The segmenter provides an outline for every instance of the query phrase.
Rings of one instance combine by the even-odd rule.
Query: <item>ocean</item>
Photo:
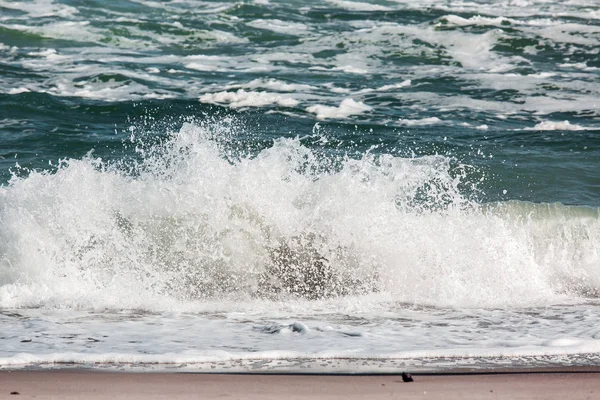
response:
[[[0,368],[91,368],[128,371],[370,373],[552,366],[597,365],[600,360],[600,4],[595,0],[454,0],[302,1],[0,0]]]

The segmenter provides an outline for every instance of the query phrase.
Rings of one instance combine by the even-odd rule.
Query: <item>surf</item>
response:
[[[367,153],[360,157],[331,156],[302,145],[299,139],[279,138],[261,152],[233,153],[225,133],[230,125],[216,121],[204,124],[185,123],[159,144],[138,148],[139,159],[134,162],[106,162],[93,156],[63,160],[55,171],[31,171],[27,176],[15,177],[0,189],[0,306],[5,307],[100,307],[154,309],[186,307],[226,299],[237,300],[297,298],[311,300],[375,294],[399,302],[445,306],[523,306],[599,296],[600,276],[596,270],[600,257],[595,245],[600,238],[600,221],[598,208],[521,202],[480,203],[462,188],[472,186],[467,167],[449,157],[435,156],[407,158]]]

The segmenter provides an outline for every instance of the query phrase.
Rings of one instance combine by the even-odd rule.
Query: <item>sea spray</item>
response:
[[[461,191],[461,187],[472,186],[467,171],[471,168],[443,155],[404,159],[387,154],[367,153],[358,158],[333,156],[303,146],[299,139],[281,138],[257,154],[232,152],[228,136],[230,121],[186,124],[163,140],[146,147],[138,142],[139,161],[132,163],[107,163],[93,156],[64,160],[55,172],[31,172],[25,177],[14,177],[0,192],[0,307],[31,307],[145,309],[192,309],[206,302],[333,298],[374,294],[384,301],[467,307],[525,306],[574,297],[596,296],[600,287],[599,255],[595,245],[600,238],[598,210],[556,205],[554,215],[544,216],[539,210],[550,206],[516,202],[481,205]]]

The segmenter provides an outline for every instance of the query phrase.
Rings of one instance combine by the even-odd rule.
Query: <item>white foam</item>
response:
[[[316,118],[320,120],[327,119],[342,119],[354,115],[358,115],[371,110],[372,108],[361,102],[358,102],[350,98],[347,98],[342,101],[338,107],[319,105],[315,105],[307,107],[306,110],[310,113],[316,114]]]
[[[360,2],[343,0],[326,0],[330,3],[342,8],[343,9],[353,11],[390,11],[391,8],[384,6],[376,4]]]
[[[36,0],[35,2],[11,1],[0,0],[0,8],[22,11],[28,14],[28,16],[32,18],[55,17],[70,18],[79,13],[77,8],[64,4],[57,3],[52,0]]]
[[[217,30],[211,30],[204,33],[209,36],[219,43],[235,43],[240,44],[249,42],[247,38],[241,38],[229,32]]]
[[[540,115],[562,112],[577,112],[586,111],[596,114],[598,98],[588,94],[560,94],[556,97],[550,96],[538,96],[534,95],[521,97],[522,103],[517,103],[474,98],[464,95],[443,96],[430,92],[398,92],[394,95],[400,100],[407,102],[416,102],[418,107],[424,111],[434,108],[441,113],[464,109],[484,110],[505,115],[518,114],[525,111]],[[497,85],[502,86],[503,82]]]
[[[206,71],[210,72],[214,71],[227,72],[237,71],[248,72],[268,72],[282,68],[276,68],[272,65],[272,61],[276,61],[281,59],[285,59],[285,55],[271,54],[269,55],[261,54],[249,57],[245,56],[239,56],[233,57],[209,55],[194,55],[184,57],[180,62],[187,68],[202,71]],[[171,56],[175,59],[170,62],[178,62],[177,56]],[[289,58],[294,58],[290,54]]]
[[[600,32],[600,27],[593,25],[587,25],[572,23],[554,23],[541,29],[537,29],[535,32],[539,35],[554,42],[576,44],[586,46],[597,46],[600,44],[600,40],[595,38]]]
[[[125,101],[133,99],[147,98],[160,99],[171,98],[175,95],[161,90],[151,90],[147,87],[133,80],[128,80],[122,81],[111,79],[104,81],[92,78],[86,81],[74,82],[70,79],[61,78],[54,80],[52,85],[48,88],[36,88],[35,91],[43,93],[48,93],[58,96],[77,97],[101,100],[106,101]],[[150,81],[155,81],[154,75],[146,73],[139,74],[123,71],[125,75],[132,75],[132,77],[142,77]],[[111,72],[115,71],[110,69]],[[160,80],[160,78],[155,79]]]
[[[41,51],[35,52],[28,52],[27,54],[31,56],[49,57],[55,55],[57,53],[55,49],[51,48],[47,48],[47,49]]]
[[[559,94],[556,96],[528,96],[524,98],[525,103],[520,108],[532,112],[538,115],[542,115],[554,113],[567,112],[577,112],[590,111],[596,115],[598,112],[598,96],[588,94],[582,91],[582,94]],[[586,86],[588,83],[579,82]]]
[[[12,94],[11,95],[23,93],[30,92],[30,91],[28,88],[24,87],[20,87],[18,88],[11,88],[8,92],[8,94]]]
[[[329,87],[330,92],[335,93],[344,94],[348,94],[352,92],[350,89],[337,87]]]
[[[418,119],[399,119],[398,121],[401,125],[410,126],[417,126],[432,125],[441,124],[445,123],[437,117],[426,117],[428,118]]]
[[[228,89],[236,89],[240,88],[247,89],[265,89],[273,91],[286,92],[304,92],[314,90],[317,88],[308,84],[288,83],[280,80],[274,79],[261,79],[259,78],[246,83],[233,84],[226,87]]]
[[[156,8],[166,8],[164,4],[160,2],[147,0],[132,0],[133,2],[141,4],[147,7]]]
[[[467,2],[459,0],[442,3],[436,0],[425,0],[418,3],[422,7],[431,7],[451,13],[459,13],[485,15],[502,15],[510,17],[535,17],[544,16],[549,18],[564,17],[572,17],[582,19],[598,19],[599,12],[590,8],[589,0],[562,2],[556,2],[545,0],[500,0],[492,2]],[[390,0],[403,6],[410,9],[414,7],[414,3],[410,0]]]
[[[485,25],[500,26],[516,22],[517,21],[512,20],[502,17],[482,17],[481,15],[477,15],[469,18],[465,18],[454,15],[448,15],[440,18],[444,20],[449,24],[461,26],[478,25]],[[442,26],[446,24],[440,23],[436,24],[439,26]]]
[[[508,71],[513,65],[512,59],[504,57],[492,50],[497,41],[503,36],[502,31],[492,30],[477,35],[458,31],[438,31],[433,27],[413,25],[402,25],[394,23],[380,23],[375,26],[365,23],[357,23],[364,28],[356,32],[376,43],[388,40],[390,35],[402,35],[423,41],[440,49],[457,61],[466,69],[483,70],[494,72]],[[421,47],[415,47],[412,42],[401,41],[402,50],[410,54],[414,53],[421,56],[423,51],[432,51]]]
[[[543,121],[537,124],[532,128],[525,128],[525,130],[541,130],[545,131],[560,130],[564,130],[573,131],[591,129],[576,124],[572,124],[567,120],[560,122],[547,121]]]
[[[409,87],[412,83],[413,82],[409,79],[408,79],[396,84],[386,85],[385,85],[375,90],[378,91],[385,91],[402,88]]]
[[[185,66],[186,68],[195,70],[200,71],[218,71],[219,67],[215,65],[201,63],[195,62],[190,62],[192,63],[187,63]]]
[[[132,0],[133,2],[141,4],[147,7],[164,10],[175,14],[184,11],[193,14],[210,14],[221,13],[230,9],[235,6],[229,3],[220,3],[222,2],[212,3],[201,0],[177,0],[170,2],[162,2],[150,0]]]
[[[368,69],[362,68],[352,65],[345,65],[341,66],[338,66],[331,69],[333,71],[341,71],[345,73],[360,74],[366,74],[370,71]]]
[[[596,71],[600,69],[600,68],[596,67],[589,67],[586,62],[583,62],[579,63],[563,63],[558,65],[559,67],[564,68],[570,68],[579,69],[585,71]]]
[[[373,89],[363,89],[358,92],[358,93],[362,94],[366,93],[377,92],[389,91],[392,90],[405,88],[411,86],[412,82],[409,78],[399,83],[381,86],[381,87]]]
[[[305,64],[314,64],[315,60],[314,56],[303,51],[292,51],[288,52],[276,51],[259,54],[253,54],[251,58],[252,61],[257,62],[261,64],[270,64],[276,62],[283,62],[302,65]],[[279,69],[283,68],[280,65],[278,68]]]
[[[288,21],[284,21],[276,19],[256,19],[247,23],[247,25],[252,27],[290,35],[301,35],[309,31],[309,29],[307,25],[301,23]]]
[[[201,96],[199,101],[206,103],[226,104],[233,108],[252,107],[262,107],[272,105],[276,105],[284,107],[295,107],[299,102],[294,98],[275,93],[264,92],[246,91],[243,89],[239,89],[238,91],[232,92],[227,91],[215,93],[208,93]]]
[[[308,303],[304,303],[303,314],[312,313],[311,319],[300,321],[276,316],[294,311],[277,309],[277,303],[271,303],[269,308],[257,309],[267,304],[253,304],[255,309],[247,312],[228,311],[217,313],[182,313],[142,314],[138,312],[79,312],[71,310],[18,310],[18,314],[27,321],[2,315],[5,330],[4,335],[10,338],[0,352],[0,368],[71,366],[105,368],[169,369],[179,371],[242,372],[259,368],[263,371],[291,371],[354,372],[397,371],[399,362],[410,370],[487,366],[527,366],[560,364],[597,363],[597,357],[592,356],[600,350],[600,332],[594,324],[597,305],[569,305],[520,310],[472,310],[468,313],[453,309],[435,310],[412,308],[352,310],[348,318],[327,313]],[[18,339],[31,340],[22,344]]]
[[[69,20],[53,22],[43,25],[26,25],[18,24],[4,25],[10,29],[14,29],[26,32],[30,32],[48,38],[66,40],[83,43],[96,43],[105,46],[107,41],[115,39],[110,33],[111,32],[95,26],[88,21],[72,21]],[[141,45],[150,48],[157,47],[151,42],[146,42],[141,39],[133,39],[125,36],[121,36],[116,40],[109,43],[116,48],[127,49],[139,49]]]
[[[91,27],[89,21],[60,21],[58,22],[54,22],[41,26],[16,24],[6,25],[7,28],[38,34],[44,37],[50,38],[71,40],[78,42],[100,42],[104,37],[101,30],[97,28]],[[127,42],[125,39],[123,43]]]

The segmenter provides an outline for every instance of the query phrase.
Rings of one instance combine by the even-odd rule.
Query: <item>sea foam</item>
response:
[[[158,145],[137,144],[140,161],[111,164],[94,157],[63,160],[55,172],[31,172],[25,177],[13,177],[9,184],[0,188],[0,307],[192,309],[214,301],[268,301],[294,297],[323,300],[374,294],[377,301],[469,307],[523,306],[597,296],[600,288],[599,259],[600,222],[597,209],[516,202],[481,205],[476,200],[477,187],[469,178],[470,167],[444,156],[401,158],[386,154],[365,153],[361,158],[327,156],[303,145],[300,139],[278,139],[257,154],[233,151],[235,124],[226,121],[186,124]]]

